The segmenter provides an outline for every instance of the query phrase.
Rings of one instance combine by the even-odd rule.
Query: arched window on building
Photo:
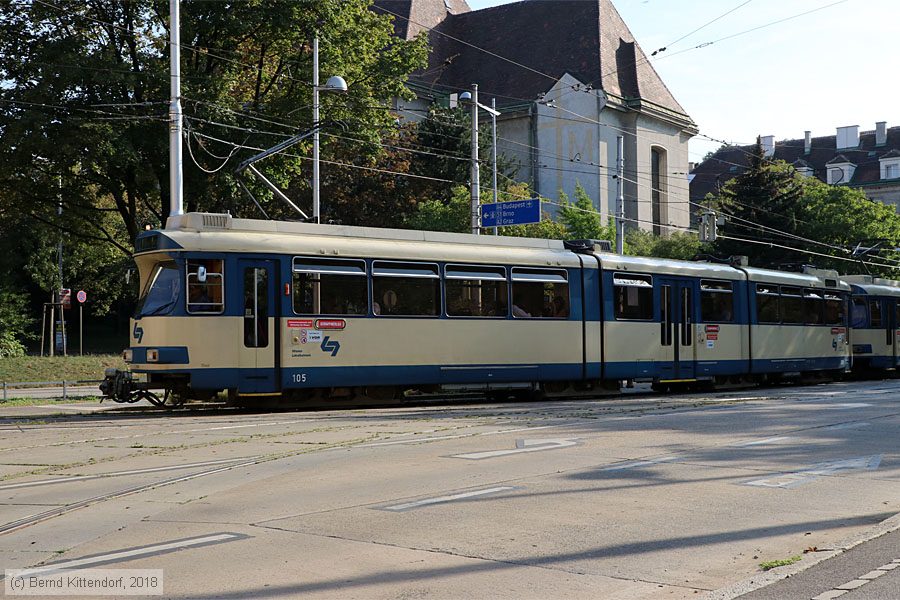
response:
[[[652,212],[653,234],[660,235],[663,231],[661,226],[666,212],[667,194],[667,179],[664,175],[667,171],[667,159],[665,149],[658,147],[651,147],[651,194]]]

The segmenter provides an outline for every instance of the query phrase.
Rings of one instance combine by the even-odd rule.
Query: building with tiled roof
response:
[[[529,182],[539,194],[554,201],[562,190],[572,199],[576,183],[581,183],[603,215],[614,213],[617,184],[615,173],[618,136],[624,136],[626,218],[663,233],[667,225],[688,226],[686,175],[688,167],[688,140],[697,133],[697,127],[660,78],[610,0],[527,0],[472,12],[463,0],[375,0],[375,9],[394,15],[395,35],[408,39],[426,31],[432,48],[428,68],[414,75],[412,85],[420,97],[416,102],[398,101],[396,108],[401,117],[412,120],[424,117],[430,102],[445,103],[450,95],[479,86],[479,101],[489,106],[493,98],[502,114],[498,119],[498,151],[517,166],[517,179]]]
[[[803,175],[816,177],[828,184],[845,185],[862,190],[870,199],[893,205],[900,211],[900,127],[887,128],[887,122],[878,122],[874,130],[860,132],[858,126],[838,127],[834,136],[813,137],[808,130],[803,138],[774,142],[774,136],[760,137],[766,157],[775,160],[782,160],[790,164]],[[691,171],[690,197],[693,202],[700,202],[709,194],[715,195],[722,185],[748,168],[753,145],[743,146],[729,146],[721,148]]]

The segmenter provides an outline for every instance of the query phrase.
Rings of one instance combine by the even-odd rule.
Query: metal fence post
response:
[[[66,401],[67,397],[67,387],[66,382],[67,381],[63,380],[63,400]]]
[[[7,383],[4,381],[2,385],[3,385],[3,401],[6,402],[7,402],[8,398],[7,397]]]

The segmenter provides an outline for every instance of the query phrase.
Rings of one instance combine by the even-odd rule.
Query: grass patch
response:
[[[801,555],[796,555],[789,558],[785,559],[763,562],[759,564],[760,568],[764,571],[767,571],[778,567],[790,565],[800,561],[802,557]]]
[[[2,399],[2,395],[0,395],[0,407],[21,406],[34,406],[38,405],[45,406],[51,406],[54,404],[78,404],[82,403],[89,404],[97,404],[99,401],[99,396],[69,397],[63,402],[61,398],[9,398],[5,403]]]
[[[100,354],[94,355],[59,357],[44,357],[30,356],[0,359],[0,382],[61,381],[99,380],[103,378],[105,369],[111,367],[125,370],[126,366],[120,355]]]

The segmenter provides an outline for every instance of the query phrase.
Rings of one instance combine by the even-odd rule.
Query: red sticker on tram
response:
[[[711,333],[707,335],[707,339],[713,341],[717,341],[718,339],[718,334],[716,333]]]
[[[287,324],[288,328],[294,329],[309,328],[313,328],[313,320],[306,320],[288,319]]]
[[[315,327],[320,330],[343,330],[346,326],[346,321],[342,319],[320,319],[316,320]]]
[[[846,333],[846,329],[841,327],[833,327],[831,331],[832,334],[841,334]]]
[[[719,325],[706,325],[704,330],[708,333],[715,333],[719,332],[720,328]]]

